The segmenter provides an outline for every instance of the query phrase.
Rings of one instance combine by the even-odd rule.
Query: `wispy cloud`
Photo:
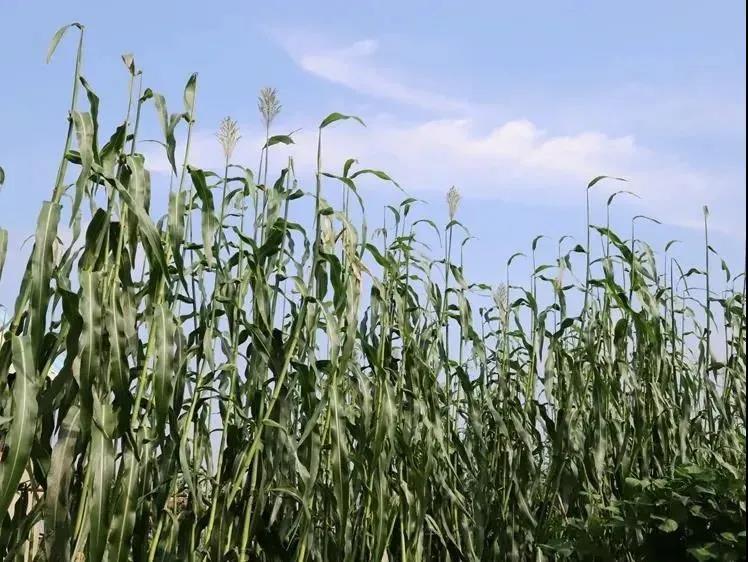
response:
[[[364,39],[342,47],[309,46],[309,42],[283,40],[282,45],[298,66],[307,72],[326,80],[346,87],[362,94],[432,111],[455,113],[465,113],[469,108],[469,104],[432,91],[407,84],[376,63],[375,56],[379,49],[379,42],[375,39]]]

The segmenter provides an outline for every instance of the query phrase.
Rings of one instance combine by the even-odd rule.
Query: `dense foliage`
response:
[[[460,259],[463,240],[457,189],[449,191],[446,224],[414,218],[419,202],[411,197],[388,209],[381,229],[367,229],[358,184],[365,178],[394,184],[387,174],[346,161],[339,172],[321,164],[326,131],[332,126],[356,126],[357,118],[335,113],[322,120],[311,194],[296,179],[292,160],[273,177],[268,169],[268,152],[293,142],[292,136],[271,134],[280,106],[275,90],[262,90],[259,103],[266,139],[256,170],[236,164],[237,125],[227,118],[218,134],[226,160],[215,173],[190,166],[190,143],[195,126],[196,75],[187,80],[183,110],[169,114],[165,98],[146,88],[131,56],[124,57],[132,92],[123,122],[102,145],[98,98],[81,72],[84,27],[74,23],[56,34],[49,56],[66,31],[80,34],[67,136],[51,198],[43,202],[26,271],[0,342],[0,514],[0,551],[6,560],[106,561],[259,560],[745,560],[745,276],[733,276],[724,262],[717,289],[708,268],[720,260],[709,244],[706,209],[704,263],[685,271],[672,256],[636,239],[633,220],[630,240],[591,222],[589,192],[617,178],[595,178],[587,188],[587,244],[558,240],[551,263],[537,264],[540,236],[527,256],[515,255],[506,265],[504,282],[494,287],[471,282]],[[162,130],[162,146],[173,170],[168,185],[153,188],[138,131],[153,108]],[[523,286],[511,284],[510,266],[520,258],[532,263],[532,274]],[[437,232],[444,254],[429,258],[419,242]],[[0,274],[9,246],[7,230],[0,230]],[[327,202],[342,191],[340,209]],[[608,218],[617,194],[607,201]]]

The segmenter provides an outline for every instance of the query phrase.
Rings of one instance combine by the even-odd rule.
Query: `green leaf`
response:
[[[519,252],[515,252],[507,261],[507,267],[509,267],[514,260],[519,257],[527,257],[525,253]]]
[[[351,179],[355,179],[357,177],[361,175],[368,174],[373,175],[382,180],[391,182],[393,184],[402,191],[404,191],[400,185],[387,174],[382,171],[370,169],[364,169],[356,171],[353,175],[352,173]]]
[[[129,406],[130,401],[129,384],[129,369],[127,357],[128,347],[127,325],[130,320],[124,310],[127,300],[126,293],[115,290],[112,289],[105,319],[110,346],[108,361],[109,386],[117,396],[120,401],[120,406]],[[122,413],[125,418],[127,413]]]
[[[141,469],[136,456],[130,447],[125,451],[116,487],[116,498],[113,505],[112,515],[107,544],[107,562],[127,562],[131,546],[131,540],[136,521],[137,509],[140,487]]]
[[[81,84],[85,89],[87,98],[89,102],[89,110],[91,121],[91,127],[90,140],[86,141],[90,144],[90,149],[92,152],[94,162],[100,163],[100,160],[98,148],[98,117],[100,101],[98,96],[95,93],[85,78],[81,76],[79,80]]]
[[[57,440],[52,451],[50,467],[47,482],[45,521],[45,526],[48,530],[45,534],[46,551],[49,560],[62,562],[70,559],[70,541],[72,534],[72,521],[73,503],[75,499],[71,489],[77,445],[81,434],[80,427],[80,409],[73,404],[68,410],[62,422]]]
[[[0,281],[2,278],[3,270],[7,254],[8,240],[8,232],[6,229],[0,228]]]
[[[121,56],[123,62],[129,73],[134,76],[136,72],[134,57],[131,53],[126,53]]]
[[[79,347],[80,352],[77,380],[81,395],[81,411],[84,428],[88,431],[93,413],[93,406],[94,386],[100,383],[99,378],[102,369],[101,358],[101,341],[104,329],[100,296],[101,273],[97,273],[90,270],[83,270],[80,274],[80,280],[82,291],[79,307],[79,312],[82,319],[82,329]]]
[[[48,49],[46,58],[46,62],[49,63],[59,43],[68,29],[72,27],[76,27],[83,32],[84,27],[79,23],[76,22],[69,24],[62,27],[55,33],[51,41]]]
[[[639,195],[633,192],[626,190],[619,190],[621,191],[617,191],[610,195],[607,201],[607,206],[610,206],[616,197],[623,194],[630,195],[638,199],[642,198]]]
[[[160,273],[166,274],[168,270],[166,259],[159,232],[156,228],[145,209],[135,201],[125,187],[118,181],[109,181],[116,189],[121,198],[128,206],[129,211],[135,213],[137,217],[137,226],[142,235],[142,239],[147,251],[153,274]]]
[[[662,531],[666,533],[670,533],[676,531],[678,528],[678,523],[672,519],[667,518],[658,525],[657,528]]]
[[[343,177],[348,177],[349,172],[352,165],[357,162],[357,160],[352,158],[348,158],[344,164],[343,169]]]
[[[86,187],[90,179],[90,175],[95,162],[94,149],[95,128],[92,114],[74,111],[72,115],[81,161],[81,170],[76,183],[76,192],[74,198],[71,214],[71,223],[77,217]]]
[[[45,334],[48,303],[50,296],[50,283],[53,267],[53,244],[57,235],[57,229],[60,212],[60,206],[45,200],[37,221],[34,247],[31,259],[31,305],[30,332],[34,349],[38,356],[42,339]]]
[[[172,192],[169,194],[168,221],[168,227],[169,239],[171,246],[171,251],[177,267],[177,272],[184,285],[186,285],[186,281],[184,277],[184,266],[182,262],[181,250],[185,228],[185,217],[186,211],[185,198],[187,194],[184,192]]]
[[[658,220],[654,218],[644,215],[637,215],[633,217],[632,221],[633,221],[637,219],[644,219],[657,224],[659,225],[663,224]]]
[[[123,124],[118,126],[114,133],[111,136],[109,140],[102,148],[99,154],[102,169],[104,174],[111,176],[114,172],[114,168],[118,157],[123,150],[126,139],[126,134],[125,125]]]
[[[731,273],[729,267],[724,259],[721,259],[721,267],[724,273],[726,278],[726,282],[729,282],[731,278]],[[0,265],[0,273],[1,271],[1,263]]]
[[[163,135],[164,134],[167,157],[173,172],[176,176],[176,162],[175,153],[176,147],[175,130],[178,120],[174,116],[170,117],[167,110],[166,101],[163,95],[155,93],[153,95],[154,103]]]
[[[174,320],[170,308],[165,302],[158,306],[154,312],[153,327],[155,340],[156,360],[154,371],[154,399],[156,415],[156,429],[159,434],[163,432],[164,427],[172,400],[173,385],[172,380],[176,371],[174,348],[174,333],[175,329]]]
[[[276,135],[270,137],[265,144],[264,148],[270,147],[276,144],[282,144],[287,145],[294,144],[294,142],[290,135]]]
[[[591,188],[599,182],[605,179],[609,179],[619,181],[627,182],[628,180],[624,178],[604,175],[593,178],[587,185],[587,189]]]
[[[189,78],[184,89],[184,101],[185,113],[187,114],[190,121],[194,120],[194,116],[193,114],[195,106],[195,99],[198,73],[193,73]]]
[[[698,547],[690,548],[687,550],[689,554],[695,558],[699,562],[704,562],[712,560],[718,560],[719,558],[718,554],[714,550],[713,543],[709,543]]]
[[[321,129],[326,127],[331,124],[336,122],[342,120],[354,119],[362,125],[365,126],[365,124],[359,117],[350,115],[346,115],[334,112],[330,114],[320,123],[319,128]]]
[[[36,428],[38,410],[37,401],[39,387],[30,335],[21,336],[13,335],[11,340],[13,365],[15,369],[15,378],[12,391],[12,419],[8,433],[5,439],[6,457],[0,465],[0,513],[6,513],[13,498],[17,493],[19,483],[29,460],[33,440]]]
[[[214,253],[215,235],[220,225],[218,220],[214,213],[214,208],[213,197],[207,185],[204,171],[199,169],[190,167],[189,172],[196,190],[198,196],[202,202],[201,209],[201,226],[203,241],[203,250],[208,264],[211,268],[215,264]]]
[[[127,203],[128,197],[124,197],[128,209],[132,209],[132,212],[127,212],[126,217],[128,241],[131,255],[136,254],[139,237],[139,217],[142,213],[138,213],[137,209],[141,209],[147,214],[150,206],[151,190],[150,174],[145,168],[144,157],[139,154],[127,156],[121,179],[129,197],[130,203]]]
[[[110,507],[110,500],[114,470],[114,463],[113,430],[116,417],[111,405],[102,403],[98,395],[94,393],[94,408],[89,463],[87,469],[92,472],[89,487],[90,500],[88,550],[87,560],[102,560],[105,551],[109,529]]]

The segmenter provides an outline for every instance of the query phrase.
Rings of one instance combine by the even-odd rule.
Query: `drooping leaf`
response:
[[[365,126],[365,123],[359,117],[350,115],[345,115],[337,112],[333,112],[324,119],[320,124],[319,128],[321,129],[326,127],[338,121],[343,120],[353,119],[360,123],[361,125]]]
[[[629,180],[621,177],[602,175],[594,178],[588,183],[587,188],[588,190],[594,186],[599,182],[605,179],[609,179],[619,181],[623,181],[625,182]]]
[[[17,493],[19,484],[29,461],[34,436],[36,429],[38,408],[37,401],[39,386],[31,338],[25,335],[21,336],[13,335],[11,340],[13,365],[15,369],[15,378],[12,391],[12,416],[8,433],[5,439],[4,459],[0,466],[0,513],[6,513],[13,498]]]
[[[72,27],[76,27],[83,32],[84,27],[79,23],[76,22],[69,24],[62,27],[55,33],[50,43],[47,53],[46,58],[46,62],[49,63],[59,43],[68,29]]]

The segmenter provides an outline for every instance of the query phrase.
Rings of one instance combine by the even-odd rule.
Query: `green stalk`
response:
[[[71,145],[73,129],[73,114],[76,109],[82,63],[83,52],[84,26],[77,24],[71,24],[78,28],[80,32],[77,49],[70,107],[68,114],[68,125],[63,153],[58,169],[52,200],[55,204],[59,203],[64,191],[64,181],[67,164],[67,154]]]

